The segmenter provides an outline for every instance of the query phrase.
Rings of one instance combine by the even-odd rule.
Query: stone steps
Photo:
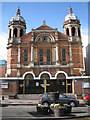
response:
[[[38,100],[41,94],[23,94],[25,95],[21,94],[18,94],[17,97],[18,99],[27,100]]]
[[[41,94],[17,94],[17,99],[24,100],[38,100]],[[63,93],[66,95],[70,97],[71,97],[75,98],[75,94],[69,93]],[[2,100],[2,96],[4,96],[4,99],[8,99],[9,98],[8,95],[1,95],[0,98],[0,100]]]

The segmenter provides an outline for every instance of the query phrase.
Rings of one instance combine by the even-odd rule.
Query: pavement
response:
[[[88,120],[88,117],[90,120],[90,111],[87,110],[90,110],[90,106],[89,108],[87,105],[86,106],[82,99],[79,99],[79,103],[80,103],[79,107],[76,107],[72,109],[72,113],[71,114],[67,116],[57,117],[57,118],[52,115],[43,115],[39,114],[36,110],[36,105],[38,104],[38,100],[30,100],[14,99],[4,99],[6,100],[1,100],[1,103],[3,110],[6,109],[7,109],[7,111],[9,110],[9,106],[11,106],[11,105],[18,110],[19,109],[21,110],[20,106],[24,108],[22,109],[25,110],[26,108],[26,112],[28,109],[28,112],[31,108],[31,106],[32,106],[34,110],[29,113],[29,116],[26,115],[25,118],[23,115],[23,118],[18,116],[14,117],[13,120],[15,119],[16,120],[20,119],[24,120],[29,119],[27,120],[31,119],[34,120],[32,119],[38,120],[42,120],[40,119],[46,120],[50,120],[55,119],[53,120],[57,119],[59,120],[60,119],[66,119],[64,120],[69,119],[69,120],[72,119],[76,119],[74,118],[78,119],[82,120],[80,119],[85,118],[85,120]],[[5,117],[7,118],[1,119],[4,120],[12,120],[12,116],[11,118]],[[23,113],[24,115],[24,110]],[[12,110],[11,111],[12,113]]]
[[[28,100],[16,99],[4,99],[6,100],[1,100],[1,104],[9,104],[7,105],[11,104],[15,104],[20,105],[25,104],[26,106],[26,104],[30,105],[34,105],[38,104],[38,100]],[[78,99],[80,104],[85,104],[82,99]]]
[[[15,105],[13,104],[18,105],[37,105],[38,104],[38,100],[27,100],[15,99],[8,99],[4,100],[1,100],[1,104],[6,105],[4,104],[9,105]]]

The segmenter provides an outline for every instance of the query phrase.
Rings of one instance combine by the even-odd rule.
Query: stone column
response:
[[[78,27],[75,27],[76,31],[76,36],[78,36]]]
[[[19,44],[21,40],[20,35],[20,28],[17,29],[17,32],[18,36],[17,34],[18,40]]]
[[[17,37],[20,37],[20,28],[18,28],[17,31],[18,32],[17,35],[18,33]]]
[[[58,41],[58,34],[57,29],[56,27],[55,36],[56,41]]]
[[[71,48],[71,44],[69,44],[69,52],[70,62],[72,62],[72,53]]]
[[[20,45],[18,45],[18,58],[17,67],[20,68]],[[20,70],[18,69],[17,74],[18,78],[20,75]]]
[[[34,29],[32,29],[31,40],[32,41],[34,41]]]
[[[13,32],[14,28],[10,28],[11,30],[11,39],[13,36]]]
[[[70,33],[70,36],[72,36],[72,30],[71,25],[69,29]]]
[[[35,65],[34,64],[33,59],[33,44],[31,47],[31,66]]]
[[[71,25],[69,29],[70,37],[70,41],[72,41],[72,29]]]
[[[58,51],[58,45],[56,43],[56,63],[57,65],[59,60]]]
[[[73,74],[73,68],[72,57],[72,53],[71,46],[71,42],[69,45],[69,52],[70,64],[70,68],[71,66],[70,70],[70,74]]]
[[[20,45],[18,45],[18,64],[20,67]]]

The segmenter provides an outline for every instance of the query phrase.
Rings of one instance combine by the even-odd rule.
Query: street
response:
[[[27,120],[32,119],[39,119],[37,120],[44,119],[53,119],[54,117],[54,119],[56,118],[52,115],[51,114],[47,115],[42,115],[38,113],[36,109],[36,105],[9,105],[1,107],[2,109],[2,120],[11,120],[9,119],[13,120],[11,119],[15,120],[13,119],[17,120],[20,119],[24,120],[29,119]],[[86,105],[82,105],[82,106],[72,108],[72,112],[71,115],[58,118],[60,119],[60,118],[64,119],[68,118],[71,119],[69,118],[82,117],[83,116],[84,117],[88,115],[87,112],[88,109]],[[88,118],[84,119],[87,120],[87,119]]]

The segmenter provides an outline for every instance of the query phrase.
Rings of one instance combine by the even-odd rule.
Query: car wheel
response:
[[[49,103],[47,102],[43,102],[43,105],[48,106],[49,106]]]
[[[76,105],[74,101],[71,101],[70,104],[70,106],[75,107]]]

